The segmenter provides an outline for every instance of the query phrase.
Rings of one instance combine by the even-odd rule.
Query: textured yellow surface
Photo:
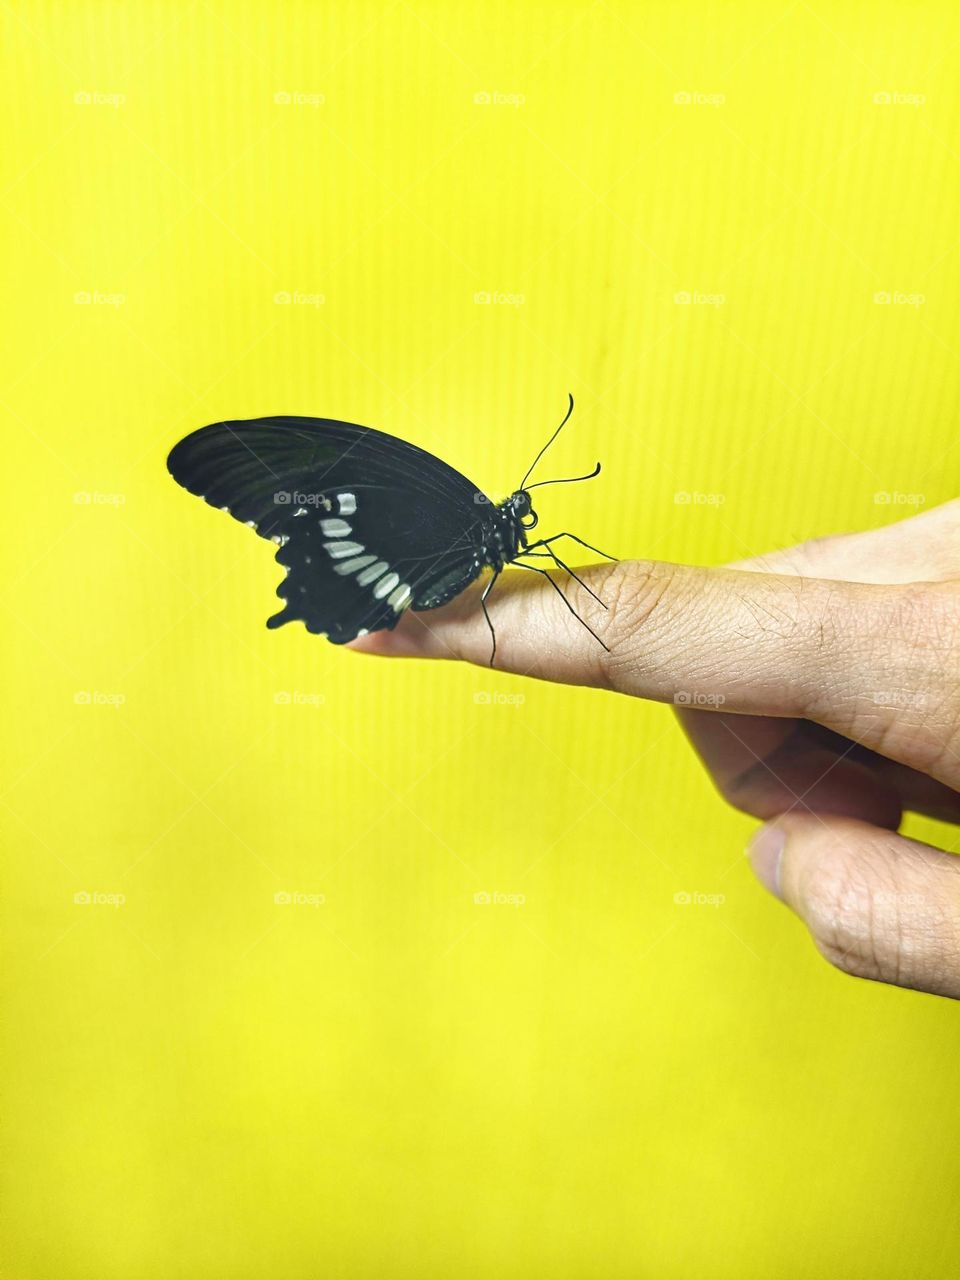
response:
[[[720,805],[664,709],[454,666],[379,662],[337,650],[298,627],[266,632],[279,573],[267,545],[174,486],[163,460],[175,439],[207,421],[279,412],[331,415],[375,425],[432,448],[497,496],[513,486],[575,392],[578,408],[543,475],[606,466],[592,485],[541,491],[541,526],[569,527],[622,553],[715,563],[830,531],[875,525],[956,495],[960,345],[958,86],[960,11],[952,4],[321,3],[4,3],[4,98],[13,123],[0,162],[0,224],[9,271],[0,398],[11,487],[6,514],[4,847],[5,1275],[15,1280],[372,1277],[944,1277],[960,1263],[956,1008],[947,1002],[842,978],[817,957],[801,926],[753,882],[740,851],[752,824]],[[911,832],[949,844],[951,832],[912,821]],[[723,895],[720,905],[675,902],[683,894]]]

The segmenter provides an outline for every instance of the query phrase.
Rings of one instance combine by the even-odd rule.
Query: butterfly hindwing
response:
[[[465,477],[432,455],[401,440],[361,426],[326,419],[270,418],[214,424],[183,439],[169,455],[168,468],[181,485],[280,544],[276,556],[288,574],[277,590],[285,607],[267,622],[272,628],[296,619],[340,644],[363,632],[393,627],[406,608],[430,608],[460,592],[482,569],[477,553],[486,501]]]

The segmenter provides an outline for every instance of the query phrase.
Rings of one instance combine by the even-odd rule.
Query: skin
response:
[[[759,880],[804,920],[818,949],[835,967],[856,976],[960,999],[960,858],[896,833],[904,810],[960,822],[960,500],[877,530],[825,538],[718,569],[636,560],[576,569],[583,581],[607,603],[606,611],[563,574],[554,574],[580,613],[611,650],[604,653],[541,577],[515,569],[503,574],[490,601],[498,638],[498,669],[675,704],[692,691],[707,709],[677,709],[680,723],[723,796],[737,808],[764,821],[747,852]],[[405,616],[396,630],[359,639],[351,647],[378,655],[458,659],[487,666],[491,642],[479,605],[481,581],[444,609]]]

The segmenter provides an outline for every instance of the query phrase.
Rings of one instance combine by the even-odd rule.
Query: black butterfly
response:
[[[557,556],[551,544],[565,537],[605,556],[569,532],[530,543],[526,534],[538,524],[526,480],[573,412],[571,395],[567,415],[537,456],[517,490],[496,505],[461,474],[427,451],[376,430],[335,420],[300,417],[273,417],[216,423],[193,432],[175,445],[166,462],[171,475],[184,487],[280,545],[275,559],[287,569],[287,579],[276,589],[285,607],[266,622],[273,629],[295,619],[339,645],[379,629],[393,629],[405,609],[429,610],[452,600],[487,568],[494,572],[480,599],[493,642],[491,666],[496,652],[496,635],[485,603],[500,572],[508,562],[544,575],[570,610],[583,623],[547,570],[520,562],[519,556],[546,556],[595,595]],[[601,471],[599,462],[591,474],[570,480],[590,479]]]

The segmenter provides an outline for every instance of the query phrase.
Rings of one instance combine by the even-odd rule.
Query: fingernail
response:
[[[782,897],[780,889],[780,869],[781,859],[786,840],[786,833],[773,822],[760,828],[751,839],[747,851],[747,855],[754,871],[760,881],[769,892],[778,898]]]

